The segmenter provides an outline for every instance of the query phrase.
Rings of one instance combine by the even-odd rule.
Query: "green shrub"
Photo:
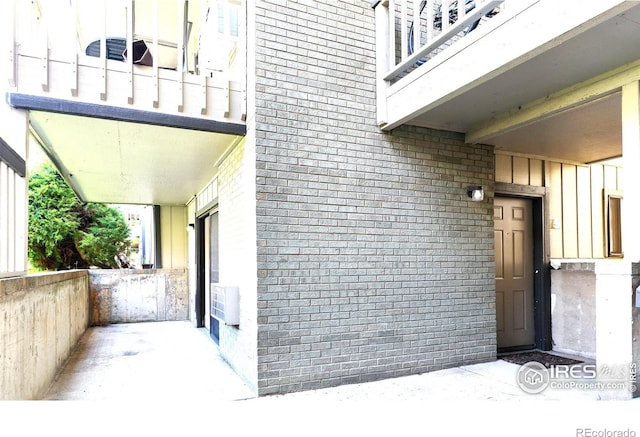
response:
[[[94,266],[101,268],[118,268],[115,257],[128,251],[130,246],[128,226],[120,211],[103,204],[81,202],[52,165],[46,164],[29,177],[29,216],[28,255],[32,266],[40,270],[58,270],[74,268],[87,268]]]

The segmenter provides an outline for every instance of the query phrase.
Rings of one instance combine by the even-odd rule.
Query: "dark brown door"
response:
[[[533,260],[533,250],[532,205],[529,199],[495,197],[494,206],[495,240],[496,264],[496,306],[497,328],[497,343],[499,349],[533,347],[535,342],[534,313]]]

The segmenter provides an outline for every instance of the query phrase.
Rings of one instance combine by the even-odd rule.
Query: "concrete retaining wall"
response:
[[[90,270],[89,274],[91,293],[91,325],[103,325],[111,323],[121,323],[188,320],[189,316],[188,284],[187,269],[151,269],[147,270]]]
[[[40,399],[44,394],[57,372],[64,363],[89,325],[89,291],[86,271],[71,271],[60,273],[51,273],[0,280],[0,400]]]

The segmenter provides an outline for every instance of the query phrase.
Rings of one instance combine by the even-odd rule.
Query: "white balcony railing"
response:
[[[243,43],[244,22],[239,9],[242,3],[235,0],[13,0],[5,8],[14,14],[14,43],[11,47],[9,81],[15,93],[64,99],[204,118],[242,122],[245,116],[245,88],[244,59],[235,54],[244,52],[237,45]]]
[[[505,0],[381,0],[374,4],[376,15],[376,38],[378,93],[378,122],[381,127],[386,124],[385,103],[387,88],[403,77],[422,67],[428,68],[430,60],[446,49],[467,37],[479,28],[486,27],[493,17],[503,15],[509,1]]]

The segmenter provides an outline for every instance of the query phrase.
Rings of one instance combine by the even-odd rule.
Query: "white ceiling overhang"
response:
[[[467,133],[488,127],[497,120],[504,124],[505,118],[536,101],[540,101],[625,65],[637,62],[640,58],[640,2],[624,2],[624,12],[611,15],[607,18],[595,17],[592,23],[586,23],[572,34],[514,62],[513,66],[485,80],[481,80],[458,94],[444,99],[427,111],[406,122],[411,125],[445,129]],[[619,87],[605,90],[580,104],[568,106],[561,111],[500,131],[495,129],[491,135],[483,137],[481,143],[494,144],[497,148],[522,153],[587,163],[621,155],[621,109]],[[519,35],[504,36],[514,38]],[[471,142],[476,142],[471,134]]]
[[[32,110],[29,115],[32,131],[47,153],[82,200],[105,203],[174,205],[184,204],[208,183],[216,174],[218,164],[228,151],[244,137],[240,134],[215,132],[171,126],[154,125],[135,122]]]

